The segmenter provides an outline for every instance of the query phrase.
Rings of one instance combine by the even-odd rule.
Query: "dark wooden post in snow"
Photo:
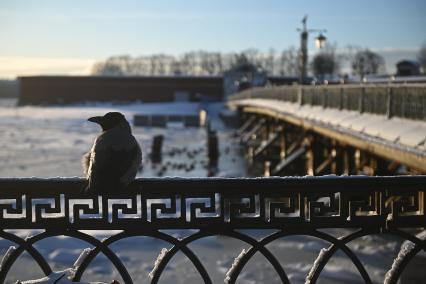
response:
[[[154,135],[153,141],[151,155],[151,159],[153,163],[161,163],[162,159],[162,146],[164,138],[164,136],[162,135],[156,135],[155,137]]]
[[[208,133],[207,150],[209,162],[209,166],[212,167],[216,167],[218,162],[219,152],[219,144],[218,137],[216,131],[212,130],[209,130]]]

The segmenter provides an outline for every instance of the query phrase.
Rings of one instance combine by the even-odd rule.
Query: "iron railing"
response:
[[[397,117],[420,120],[426,120],[426,84],[383,84],[329,85],[307,86],[280,86],[258,87],[242,91],[229,97],[229,100],[235,100],[253,98],[257,98],[281,100],[296,103],[303,105],[318,105],[327,108],[343,109],[376,114],[383,115],[390,117]]]
[[[19,256],[25,251],[35,260],[47,276],[53,271],[47,260],[36,248],[35,243],[50,237],[63,235],[79,239],[94,247],[79,266],[73,280],[78,281],[94,258],[101,252],[110,260],[126,283],[133,283],[125,265],[109,246],[115,242],[133,236],[148,236],[168,242],[174,246],[165,252],[153,274],[152,283],[157,283],[171,258],[178,252],[182,252],[191,261],[205,283],[213,283],[202,261],[188,246],[193,242],[212,235],[223,235],[240,240],[251,246],[239,259],[229,273],[228,283],[234,283],[244,267],[257,251],[270,262],[283,283],[290,283],[284,267],[267,247],[269,243],[283,237],[296,234],[313,236],[331,243],[330,247],[322,251],[307,277],[308,283],[315,283],[331,257],[339,250],[348,256],[366,283],[372,283],[370,276],[357,255],[347,244],[368,234],[389,234],[398,236],[413,243],[413,249],[401,257],[386,278],[389,283],[395,283],[410,260],[421,250],[426,251],[426,242],[407,229],[421,229],[426,227],[425,202],[426,176],[372,177],[359,176],[349,177],[326,177],[226,179],[222,178],[160,178],[140,179],[134,182],[127,191],[122,193],[85,197],[79,195],[84,179],[0,179],[0,237],[15,243],[17,248],[3,258],[0,273],[0,283],[4,282],[8,273]],[[259,240],[244,233],[237,229],[277,229],[273,234]],[[121,230],[121,232],[103,240],[99,240],[80,230]],[[42,233],[23,239],[11,233],[6,229],[45,229]],[[197,229],[195,233],[181,239],[165,233],[161,229]],[[341,238],[323,232],[322,228],[355,228],[354,232]]]

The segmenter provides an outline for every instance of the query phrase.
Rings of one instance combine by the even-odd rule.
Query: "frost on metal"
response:
[[[414,243],[410,242],[404,242],[396,258],[395,258],[391,268],[386,274],[385,276],[384,283],[386,284],[395,283],[391,281],[393,281],[395,276],[393,275],[397,272],[398,268],[404,259],[415,247]]]
[[[74,261],[73,268],[71,268],[75,271],[77,270],[89,254],[92,250],[91,248],[85,248],[81,253],[75,262]]]
[[[7,251],[3,257],[0,262],[0,271],[3,267],[3,266],[12,253],[16,250],[16,247],[14,246],[10,246]]]
[[[74,282],[70,280],[69,281],[70,270],[72,269],[68,269],[63,271],[53,272],[47,276],[43,278],[35,280],[21,281],[15,282],[18,284],[53,284],[55,283],[60,284],[107,284],[103,282]]]
[[[312,267],[307,276],[305,282],[305,284],[309,284],[313,283],[312,281],[312,277],[313,277],[315,272],[318,268],[320,264],[324,259],[325,256],[329,250],[330,249],[322,248]]]
[[[84,260],[93,249],[85,248],[81,253],[73,265],[73,267],[62,271],[55,271],[43,278],[35,280],[19,281],[16,283],[22,284],[42,283],[44,284],[59,283],[65,284],[69,283],[92,284],[105,284],[102,282],[74,282],[69,279],[73,278],[77,270]]]
[[[248,251],[247,251],[244,249],[242,249],[241,253],[235,258],[231,267],[226,274],[226,276],[224,280],[225,283],[229,283],[229,282],[234,271],[241,260]]]
[[[164,248],[163,247],[155,262],[154,267],[150,273],[149,274],[150,279],[153,279],[154,276],[156,271],[157,271],[160,264],[168,251],[168,249]]]
[[[47,276],[43,278],[35,280],[21,281],[17,281],[16,284],[108,284],[104,282],[74,282],[70,280],[69,281],[70,274],[70,270],[72,269],[67,269],[63,271],[53,272]]]
[[[67,277],[67,271],[61,271],[57,272],[53,272],[47,276],[40,279],[24,281],[17,281],[16,284],[34,284],[32,283],[42,284],[65,283],[81,283],[79,282],[71,282]]]
[[[396,258],[395,258],[391,268],[386,274],[385,276],[384,283],[386,284],[395,283],[393,282],[397,279],[394,279],[394,275],[397,271],[402,262],[409,253],[415,249],[415,247],[416,247],[414,243],[409,241],[405,241],[401,246],[401,248]],[[425,240],[426,238],[426,230],[418,234],[415,236],[421,240]]]

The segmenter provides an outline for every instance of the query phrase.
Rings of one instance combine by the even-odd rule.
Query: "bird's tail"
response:
[[[85,197],[90,196],[92,191],[90,189],[90,183],[88,179],[81,188],[80,191],[80,196],[84,196]]]

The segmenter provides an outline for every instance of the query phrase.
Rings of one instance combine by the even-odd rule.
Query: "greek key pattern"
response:
[[[0,223],[4,229],[17,224],[21,227],[36,228],[43,228],[50,224],[57,226],[85,226],[92,223],[101,224],[107,228],[141,224],[157,227],[168,227],[171,221],[177,226],[200,228],[213,225],[235,225],[239,227],[274,227],[279,228],[285,225],[302,225],[318,227],[359,227],[368,219],[368,224],[384,227],[391,225],[404,227],[407,222],[412,226],[412,222],[425,221],[424,207],[425,197],[423,190],[402,189],[397,191],[381,190],[358,191],[332,190],[307,192],[303,190],[267,191],[261,190],[238,194],[230,193],[224,190],[204,192],[200,190],[195,193],[186,194],[184,190],[161,194],[142,190],[134,194],[123,194],[123,196],[106,196],[102,195],[84,198],[64,193],[53,194],[48,197],[44,193],[39,196],[33,193],[10,197],[0,196]]]

